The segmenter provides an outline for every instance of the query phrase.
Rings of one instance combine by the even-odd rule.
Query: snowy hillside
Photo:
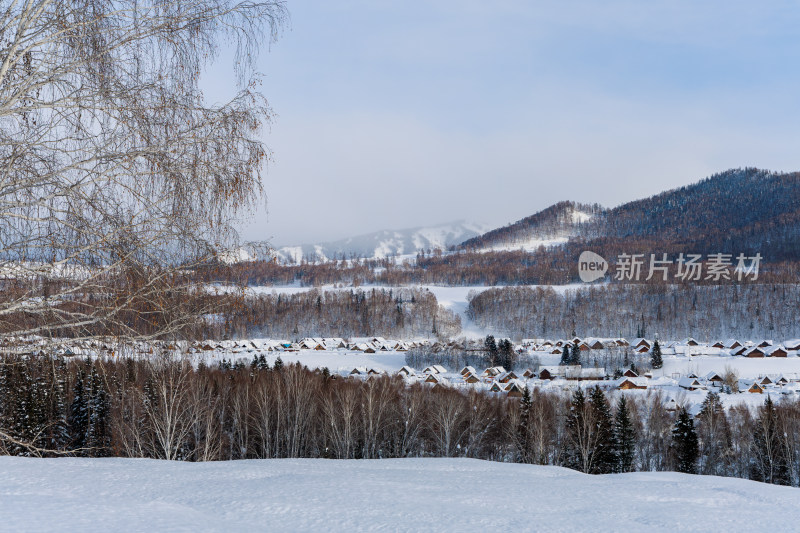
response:
[[[592,476],[561,468],[460,459],[326,460],[260,460],[187,463],[136,459],[37,459],[0,456],[0,513],[3,531],[240,531],[475,531],[482,530],[553,531],[722,531],[738,529],[749,523],[768,524],[771,530],[791,530],[798,524],[797,489],[732,478],[697,476],[674,473],[640,473]]]
[[[345,257],[381,258],[394,255],[415,254],[421,250],[445,249],[481,234],[488,229],[485,225],[461,221],[428,227],[420,227],[398,230],[384,230],[326,243],[278,247],[276,253],[281,260],[292,260],[298,263],[301,259],[322,260]]]
[[[538,213],[509,225],[492,230],[479,236],[464,241],[460,247],[472,250],[487,251],[520,250],[533,251],[542,246],[546,248],[566,243],[570,237],[576,236],[580,227],[594,218],[602,209],[598,206],[579,204],[571,202],[560,202]]]

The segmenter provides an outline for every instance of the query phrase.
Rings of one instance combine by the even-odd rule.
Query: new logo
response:
[[[602,256],[590,251],[583,251],[579,258],[579,266],[578,270],[580,279],[585,283],[589,283],[601,278],[605,275],[608,270],[608,263]]]

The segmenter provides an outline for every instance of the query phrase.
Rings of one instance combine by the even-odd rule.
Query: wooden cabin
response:
[[[508,371],[501,375],[497,378],[500,383],[508,383],[509,381],[518,379],[518,376],[512,371]]]
[[[480,382],[480,378],[475,374],[471,373],[464,376],[464,381],[467,383],[473,384],[478,383]]]
[[[647,389],[647,383],[644,379],[636,377],[633,378],[629,377],[622,377],[617,383],[617,388],[621,390]]]
[[[524,389],[515,381],[511,381],[505,390],[509,397],[520,397],[523,395]]]
[[[765,357],[765,353],[761,348],[757,347],[754,347],[747,349],[741,354],[745,357],[752,358],[761,358]]]
[[[700,381],[696,378],[685,377],[680,379],[678,385],[682,388],[687,390],[692,391],[706,388],[699,382]]]
[[[466,366],[459,372],[461,376],[466,376],[469,374],[475,374],[477,373],[475,369],[471,366]]]
[[[765,355],[768,357],[780,357],[784,358],[788,357],[788,352],[780,346],[771,346],[764,349]]]
[[[403,366],[398,372],[398,374],[409,376],[415,375],[415,372],[411,367],[407,366]]]

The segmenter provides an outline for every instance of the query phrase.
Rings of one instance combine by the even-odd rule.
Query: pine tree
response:
[[[678,414],[672,433],[672,443],[677,465],[677,469],[679,472],[692,474],[696,473],[699,451],[698,438],[694,426],[694,422],[691,416],[688,412],[685,407],[680,407]]]
[[[515,364],[515,354],[513,349],[513,345],[509,339],[503,339],[499,342],[498,349],[499,364],[507,370],[512,370]]]
[[[560,365],[563,366],[569,365],[571,360],[570,346],[567,342],[564,347],[560,362]]]
[[[110,443],[110,434],[108,420],[110,408],[108,394],[102,378],[97,371],[94,364],[91,369],[88,384],[89,398],[87,404],[88,411],[86,438],[86,445],[90,450],[89,455],[97,457],[104,457],[109,453]]]
[[[484,343],[485,351],[489,366],[496,366],[497,364],[499,353],[497,345],[494,336],[489,335],[485,338]]]
[[[662,352],[658,340],[656,340],[653,345],[651,359],[652,369],[659,369],[663,367]]]
[[[614,435],[616,466],[616,472],[630,472],[634,470],[635,443],[636,439],[634,426],[631,420],[630,414],[624,394],[619,399],[615,418]]]
[[[63,358],[54,359],[46,358],[43,363],[43,376],[46,382],[47,394],[44,400],[46,432],[42,434],[45,438],[43,443],[45,448],[55,451],[60,451],[66,449],[69,443],[69,433],[67,421],[66,397],[64,377],[66,373],[66,364]]]
[[[518,438],[521,460],[527,463],[531,462],[531,453],[529,439],[529,425],[530,413],[532,405],[532,399],[529,387],[525,386],[520,402],[520,418],[518,428]]]
[[[15,366],[17,370],[14,381],[14,387],[12,391],[12,418],[11,435],[21,442],[30,445],[39,445],[36,441],[42,429],[43,411],[39,400],[41,396],[40,383],[36,383],[31,374],[31,359],[26,360],[17,360]],[[26,456],[30,455],[30,448],[23,445],[17,445],[12,448],[12,454]]]
[[[257,367],[259,371],[269,371],[270,367],[266,358],[263,353],[258,357]]]
[[[277,371],[281,371],[284,366],[284,364],[280,356],[278,356],[274,364],[274,370]]]
[[[88,424],[88,408],[85,387],[85,372],[81,368],[76,376],[72,391],[73,397],[69,410],[68,421],[68,426],[70,438],[70,448],[76,450],[85,448]]]
[[[595,425],[595,434],[594,445],[592,451],[592,466],[591,473],[598,474],[604,474],[614,472],[617,463],[615,455],[613,421],[605,395],[598,385],[591,390],[589,401],[592,409]]]
[[[573,343],[571,353],[571,357],[569,363],[571,365],[581,365],[581,351],[577,343]]]

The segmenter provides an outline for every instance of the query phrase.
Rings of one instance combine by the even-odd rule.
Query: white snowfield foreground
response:
[[[768,524],[771,531],[796,529],[800,515],[797,489],[738,479],[668,473],[643,473],[591,476],[561,468],[456,459],[405,459],[357,461],[311,459],[189,463],[136,459],[38,459],[0,457],[0,531],[141,531],[150,533],[172,531],[521,531],[573,532],[578,531],[735,531],[750,523]]]

